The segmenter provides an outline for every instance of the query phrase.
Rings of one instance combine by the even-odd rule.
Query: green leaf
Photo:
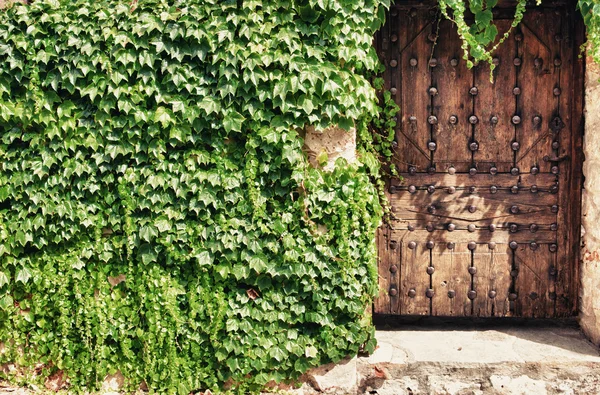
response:
[[[237,110],[230,109],[225,115],[223,122],[224,129],[228,132],[235,131],[241,131],[242,125],[246,118],[236,111]]]
[[[0,271],[0,287],[1,289],[4,285],[9,284],[9,279],[7,275],[4,272]]]
[[[26,267],[22,267],[17,273],[16,277],[16,281],[19,281],[25,284],[28,282],[31,277],[31,272]]]

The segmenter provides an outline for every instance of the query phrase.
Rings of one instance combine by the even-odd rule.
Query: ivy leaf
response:
[[[28,282],[31,277],[31,272],[25,267],[24,267],[20,269],[16,276],[16,281],[19,281],[25,284]]]
[[[138,255],[138,258],[140,258],[144,264],[148,264],[153,262],[157,262],[158,255],[153,246],[147,243],[143,244],[139,247]]]
[[[9,279],[7,275],[4,272],[0,271],[0,287],[1,289],[4,285],[9,284]]]
[[[223,120],[223,124],[225,131],[229,132],[234,131],[241,131],[242,123],[244,122],[245,118],[238,112],[236,110],[230,109],[226,114]]]
[[[213,259],[208,251],[201,251],[196,257],[199,265],[202,266],[207,266],[212,265],[214,260]]]

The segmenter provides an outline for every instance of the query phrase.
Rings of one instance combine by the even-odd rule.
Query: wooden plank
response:
[[[461,42],[453,22],[443,19],[439,25],[439,35],[437,44],[434,49],[434,57],[437,61],[437,66],[432,69],[432,86],[436,88],[438,93],[432,97],[433,105],[433,113],[438,117],[438,123],[433,128],[433,140],[437,143],[437,148],[433,155],[436,171],[445,172],[452,166],[456,172],[467,173],[472,166],[472,153],[469,148],[472,137],[472,128],[467,119],[473,114],[472,97],[469,93],[473,79],[471,71],[467,68],[461,47]],[[456,123],[451,123],[451,117],[456,117]],[[457,63],[453,64],[454,59]]]
[[[390,298],[388,292],[391,280],[391,274],[389,270],[389,249],[388,251],[390,229],[386,227],[381,227],[377,229],[376,238],[378,253],[378,295],[374,300],[374,313],[379,314],[390,314]]]
[[[463,214],[472,219],[480,218],[482,213],[486,213],[493,209],[494,215],[500,215],[509,214],[508,209],[514,205],[528,207],[536,207],[551,206],[558,203],[558,194],[549,192],[547,187],[542,187],[538,188],[538,192],[524,191],[521,193],[514,194],[508,188],[504,188],[492,193],[489,188],[480,188],[472,193],[467,189],[458,189],[453,193],[449,193],[444,190],[438,190],[434,193],[430,193],[426,190],[422,189],[417,190],[415,193],[411,193],[406,190],[402,190],[390,195],[390,204],[407,207],[427,207],[431,205],[439,205],[436,209],[446,208],[448,210],[460,207],[462,210],[454,210],[460,212],[465,211],[469,205],[474,205],[476,209],[475,213]],[[546,189],[544,191],[539,191],[540,188]]]
[[[517,98],[517,112],[521,119],[521,123],[516,126],[516,140],[520,145],[517,155],[516,163],[521,172],[529,172],[534,165],[542,172],[550,172],[551,163],[543,160],[544,156],[552,156],[552,148],[553,134],[550,127],[555,111],[553,89],[559,82],[560,75],[559,71],[554,65],[554,59],[560,55],[555,35],[557,31],[556,23],[561,21],[553,12],[544,12],[540,10],[531,10],[526,13],[520,26],[523,34],[523,39],[519,44],[519,57],[522,61],[518,74],[518,83],[522,93]],[[535,117],[541,117],[540,123],[535,123]]]
[[[475,113],[479,119],[475,127],[474,136],[479,145],[479,149],[474,154],[474,161],[479,172],[488,172],[491,167],[495,166],[500,173],[509,173],[514,164],[514,156],[511,145],[515,137],[515,128],[511,121],[514,114],[516,101],[513,91],[516,81],[516,72],[513,62],[516,52],[516,45],[514,30],[493,56],[499,59],[499,63],[494,71],[494,83],[490,83],[490,70],[488,65],[481,65],[475,68],[475,84],[479,90],[475,100]],[[494,22],[499,29],[499,36],[503,35],[510,27],[512,21],[504,20],[499,20]],[[492,121],[492,117],[498,120],[496,124]]]
[[[509,188],[517,184],[521,188],[529,188],[534,185],[541,187],[548,187],[556,183],[556,176],[552,174],[523,174],[516,176],[509,174],[499,174],[495,175],[487,174],[478,174],[474,177],[467,174],[457,174],[453,175],[441,173],[412,175],[405,173],[400,173],[402,181],[397,180],[393,180],[391,185],[399,189],[406,188],[411,185],[421,188],[431,185],[449,187],[449,186],[460,187],[468,187],[472,186],[487,187],[496,186],[500,188]]]
[[[479,244],[473,255],[473,267],[477,270],[473,276],[473,288],[476,292],[476,296],[473,302],[473,307],[474,315],[480,317],[503,317],[510,314],[509,292],[511,284],[511,279],[510,274],[512,266],[512,251],[507,244],[495,244]]]
[[[483,229],[479,228],[473,232],[459,231],[450,232],[446,230],[441,230],[437,229],[430,232],[423,229],[416,229],[409,232],[405,238],[423,243],[430,240],[436,242],[453,242],[457,243],[474,241],[478,243],[484,243],[495,242],[501,244],[506,244],[512,241],[528,246],[532,242],[536,242],[541,244],[556,243],[556,232],[548,229],[541,229],[534,233],[524,229],[514,233],[505,230],[490,232],[487,228]],[[391,225],[394,230],[406,230],[403,222],[399,226]],[[403,272],[400,276],[404,276]]]
[[[401,100],[401,116],[396,135],[396,141],[398,142],[396,162],[400,169],[408,170],[408,166],[415,166],[418,172],[425,172],[430,167],[431,159],[428,144],[431,139],[431,130],[428,120],[430,113],[430,99],[428,91],[430,80],[430,69],[428,63],[431,52],[431,43],[427,38],[433,28],[429,14],[427,10],[418,10],[414,16],[409,15],[402,19],[399,29],[400,35],[407,38],[405,45],[400,47],[398,57],[398,67],[400,72]],[[412,58],[418,63],[412,67],[411,63]],[[410,118],[414,116],[414,122]]]
[[[403,241],[401,245],[400,306],[400,313],[404,315],[430,315],[430,299],[425,295],[430,286],[430,277],[427,272],[427,268],[430,264],[430,250],[426,248],[423,238],[417,237],[413,234],[409,234]],[[414,248],[410,248],[411,241],[415,243]]]
[[[554,301],[551,295],[554,291],[554,275],[552,271],[556,263],[556,253],[550,251],[550,244],[541,244],[541,242],[535,250],[528,245],[522,244],[518,246],[514,253],[514,265],[513,269],[518,272],[514,280],[515,287],[514,289],[517,297],[514,303],[514,314],[520,317],[539,318],[554,317]]]
[[[431,276],[434,293],[432,300],[432,315],[437,316],[470,316],[472,312],[472,302],[468,297],[468,293],[471,289],[471,275],[469,271],[472,259],[471,252],[467,247],[467,243],[454,243],[453,249],[449,249],[447,244],[438,242],[432,250],[432,256],[431,260],[434,271]]]

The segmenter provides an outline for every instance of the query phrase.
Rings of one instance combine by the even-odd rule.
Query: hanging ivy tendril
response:
[[[463,0],[438,0],[442,15],[456,24],[458,33],[463,43],[462,46],[464,53],[463,57],[466,61],[469,69],[475,65],[484,62],[490,64],[490,81],[493,82],[493,70],[497,67],[493,63],[493,54],[497,49],[509,36],[512,30],[522,21],[526,6],[526,0],[519,0],[517,4],[513,21],[509,30],[503,34],[501,38],[497,41],[498,30],[493,21],[493,14],[492,10],[497,4],[498,0],[468,0],[469,11],[474,15],[474,20],[473,24],[469,26],[465,20],[465,14],[467,3]],[[537,5],[541,4],[541,0],[537,0]]]

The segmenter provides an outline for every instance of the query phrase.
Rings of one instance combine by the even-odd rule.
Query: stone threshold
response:
[[[376,318],[378,347],[373,354],[345,360],[338,364],[331,364],[313,370],[304,377],[305,384],[300,388],[289,393],[301,395],[328,394],[344,395],[461,394],[600,394],[600,350],[585,338],[574,321],[536,321],[512,320],[496,322],[488,320],[481,322],[473,321],[421,319],[398,322],[394,319]]]

